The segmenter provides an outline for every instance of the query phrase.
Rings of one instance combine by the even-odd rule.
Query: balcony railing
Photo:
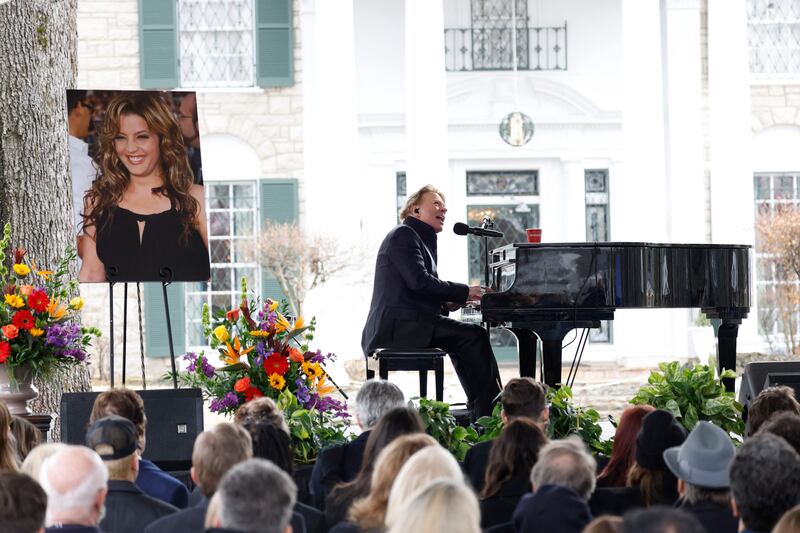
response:
[[[447,71],[513,70],[512,43],[511,26],[496,28],[453,28],[445,29],[445,58]],[[567,26],[566,21],[562,27],[537,27],[517,28],[516,42],[517,48],[517,70],[567,70]]]

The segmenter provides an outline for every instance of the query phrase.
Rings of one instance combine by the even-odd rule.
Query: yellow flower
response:
[[[220,325],[213,330],[215,337],[221,342],[225,342],[229,339],[229,334],[227,330],[224,325]]]
[[[14,308],[22,308],[25,304],[24,300],[19,295],[13,294],[5,294],[5,302],[9,305]]]
[[[276,313],[277,316],[275,325],[275,329],[276,333],[278,333],[291,328],[291,326],[287,319],[280,313]]]
[[[67,309],[62,305],[60,303],[58,299],[51,298],[48,307],[48,312],[50,317],[56,320],[63,318],[66,313]]]
[[[250,336],[253,337],[262,338],[267,337],[271,334],[270,333],[269,331],[257,330],[254,330],[250,331]]]
[[[84,301],[81,296],[78,296],[71,299],[69,304],[70,308],[75,310],[79,310],[83,307],[85,302]]]
[[[39,328],[33,328],[29,330],[29,332],[32,336],[37,337],[41,336],[44,332],[44,330]]]
[[[278,390],[282,390],[285,386],[285,380],[280,374],[274,373],[269,376],[269,382],[272,387]]]
[[[307,375],[309,378],[315,376],[315,373],[312,367],[313,363],[306,361],[301,364],[301,368],[303,373]]]
[[[13,271],[19,276],[26,276],[30,273],[30,269],[27,265],[19,263],[13,265]]]
[[[318,381],[317,386],[317,392],[320,397],[330,394],[336,390],[334,386],[325,384],[326,378],[323,376],[321,376]]]
[[[311,365],[311,369],[315,377],[319,377],[323,376],[324,372],[320,364],[318,363],[314,363]]]
[[[276,301],[275,301],[270,305],[269,310],[270,312],[274,312],[278,307],[279,303]]]
[[[241,348],[241,344],[237,336],[234,336],[233,341],[233,346],[229,343],[226,342],[226,348],[220,350],[222,355],[221,359],[228,364],[231,365],[238,363],[241,356],[244,356],[255,348],[255,346],[242,350]]]
[[[299,317],[298,317],[294,324],[293,329],[296,330],[301,329],[304,325],[304,321],[302,316],[301,316]]]

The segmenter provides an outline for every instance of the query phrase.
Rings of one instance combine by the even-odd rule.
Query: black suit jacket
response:
[[[105,503],[106,509],[106,514],[99,526],[105,531],[116,533],[141,533],[151,523],[162,517],[173,514],[178,512],[178,508],[174,506],[146,495],[139,487],[129,481],[109,480],[108,485],[108,492]]]
[[[466,303],[469,291],[468,285],[439,280],[436,268],[437,257],[436,234],[431,226],[410,216],[401,224],[390,231],[381,245],[377,257],[371,306],[362,336],[362,348],[366,356],[379,347],[408,348],[421,348],[430,346],[436,317],[442,315],[444,302]]]
[[[463,470],[470,482],[476,493],[479,494],[483,488],[485,479],[485,474],[494,440],[494,439],[482,442],[476,444],[468,450],[463,463]]]
[[[359,472],[370,431],[364,431],[354,440],[343,445],[335,445],[323,449],[318,456],[313,468],[310,484],[313,506],[324,511],[326,498],[336,484],[353,480]]]
[[[176,532],[187,533],[202,533],[205,531],[204,522],[210,499],[204,498],[195,506],[162,518],[152,523],[145,529],[145,533],[172,533]],[[305,521],[302,515],[296,512],[292,512],[291,523],[293,533],[306,533]]]

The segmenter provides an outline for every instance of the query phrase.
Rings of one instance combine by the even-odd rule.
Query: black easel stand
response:
[[[178,389],[177,380],[177,374],[171,323],[169,309],[167,289],[168,285],[172,282],[173,274],[172,270],[168,267],[165,267],[159,270],[159,275],[162,279],[162,287],[164,302],[168,340],[170,352],[170,358],[172,374],[173,388]]]
[[[106,270],[106,278],[109,283],[109,321],[110,325],[109,344],[110,370],[110,387],[114,388],[115,371],[114,366],[115,347],[114,336],[114,311],[113,304],[114,300],[113,291],[117,269],[116,267],[108,267]]]

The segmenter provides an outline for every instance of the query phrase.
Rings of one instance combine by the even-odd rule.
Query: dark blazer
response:
[[[305,525],[305,529],[307,533],[325,533],[327,530],[323,513],[313,507],[304,504],[300,502],[296,502],[294,508],[294,513],[302,517]]]
[[[189,489],[178,480],[162,470],[149,460],[144,459],[140,459],[139,472],[135,483],[143,492],[152,497],[170,504],[180,509],[188,508],[189,499]]]
[[[204,497],[197,505],[170,515],[161,518],[152,523],[145,529],[145,533],[170,533],[178,531],[188,533],[202,533],[204,530],[205,515],[210,501]]]
[[[437,251],[436,233],[431,226],[412,217],[408,217],[388,233],[381,245],[377,257],[371,306],[362,335],[362,348],[366,356],[379,347],[416,348],[428,347],[432,339],[436,316],[441,316],[444,302],[466,303],[469,291],[467,285],[440,280],[436,271]]]
[[[486,529],[498,525],[510,522],[514,513],[516,507],[522,497],[531,492],[530,476],[530,472],[524,471],[517,471],[509,480],[504,483],[496,494],[480,501],[481,521],[481,528]]]
[[[596,488],[589,500],[589,505],[593,516],[611,515],[616,516],[621,516],[629,510],[645,506],[642,497],[639,487],[604,487],[602,488]]]
[[[723,506],[713,502],[706,501],[693,504],[683,503],[678,505],[679,508],[695,516],[700,522],[708,533],[736,533],[738,530],[739,522],[738,518],[734,517],[730,505]]]
[[[482,442],[476,444],[468,450],[465,456],[462,468],[469,481],[477,494],[483,489],[485,478],[485,473],[494,439]]]
[[[115,533],[141,533],[147,525],[162,517],[178,512],[178,508],[147,495],[131,481],[109,480],[108,485],[108,493],[106,499],[106,515],[99,525],[103,530]]]
[[[105,533],[98,528],[93,526],[75,525],[65,525],[59,527],[55,526],[47,528],[45,528],[45,533]]]
[[[586,501],[573,490],[563,486],[543,485],[534,493],[526,495],[521,499],[513,515],[514,531],[520,533],[581,533],[585,526],[593,519]]]
[[[341,482],[348,482],[354,479],[360,469],[366,444],[369,437],[370,431],[364,431],[354,440],[343,445],[335,445],[323,449],[318,456],[313,468],[310,483],[313,506],[324,511],[326,498],[335,485]]]

